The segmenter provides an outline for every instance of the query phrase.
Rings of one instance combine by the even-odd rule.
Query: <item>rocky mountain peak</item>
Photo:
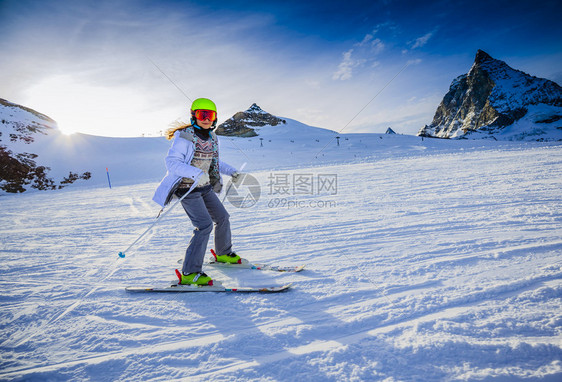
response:
[[[486,137],[507,136],[511,130],[510,139],[523,140],[554,140],[558,136],[562,137],[562,128],[559,122],[562,111],[562,88],[555,82],[535,77],[511,67],[503,61],[495,59],[482,50],[478,50],[474,63],[469,72],[454,79],[447,93],[438,107],[431,124],[421,129],[417,135],[442,138],[459,138],[474,134],[473,136]],[[517,124],[517,134],[512,127]]]
[[[475,64],[480,64],[489,61],[493,61],[494,59],[488,54],[482,50],[479,49],[477,52],[475,59]]]
[[[253,103],[246,111],[246,113],[258,113],[262,114],[265,113],[267,114],[264,110],[259,107],[256,103]]]
[[[245,112],[238,112],[217,127],[216,132],[218,135],[233,136],[248,137],[257,136],[258,134],[255,128],[259,128],[265,126],[275,126],[286,123],[286,121],[270,114],[262,109],[254,102]]]

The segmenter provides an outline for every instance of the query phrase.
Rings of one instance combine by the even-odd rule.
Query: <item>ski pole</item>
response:
[[[142,233],[127,249],[118,253],[119,258],[125,258],[127,252],[143,237],[157,224],[159,223],[164,216],[168,213],[179,203],[195,188],[198,182],[199,178],[198,177],[188,191],[180,198],[169,208],[163,213],[159,214],[155,222]]]

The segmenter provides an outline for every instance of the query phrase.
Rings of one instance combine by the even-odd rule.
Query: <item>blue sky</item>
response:
[[[204,1],[46,1],[0,0],[0,68],[1,98],[28,106],[53,117],[63,130],[113,136],[134,136],[166,129],[171,121],[187,115],[191,98],[207,97],[217,101],[220,122],[255,102],[268,112],[315,126],[346,132],[384,132],[388,126],[401,133],[415,134],[422,126],[431,122],[434,112],[453,79],[469,70],[477,50],[482,49],[515,68],[562,83],[562,28],[559,19],[562,9],[560,1],[354,1]]]

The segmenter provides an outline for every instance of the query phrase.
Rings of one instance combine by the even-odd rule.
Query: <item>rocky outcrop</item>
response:
[[[560,128],[556,125],[562,114],[562,88],[553,81],[534,77],[523,72],[512,68],[502,61],[495,59],[480,49],[476,55],[475,61],[469,72],[456,78],[452,83],[449,90],[438,107],[431,124],[424,127],[419,131],[418,136],[445,138],[462,138],[477,132],[478,138],[505,133],[508,127],[525,117],[531,118],[525,126],[528,132],[519,131],[512,135],[515,139],[529,137],[536,139],[541,135],[548,137],[551,131],[555,132]],[[530,107],[543,104],[540,112],[534,112],[532,116],[528,114]]]
[[[56,129],[56,122],[49,117],[34,110],[8,101],[4,99],[0,98],[0,121],[2,128],[0,131],[0,142],[13,142],[22,141],[28,143],[33,141],[33,135],[38,133],[46,135],[49,130]]]
[[[270,114],[261,109],[255,102],[250,108],[243,112],[238,112],[232,117],[221,124],[217,127],[216,132],[219,135],[229,136],[248,137],[258,136],[258,133],[255,128],[266,126],[275,126],[286,123],[286,121]]]
[[[36,162],[38,154],[21,151],[21,142],[26,145],[33,143],[38,135],[46,135],[56,130],[56,122],[47,116],[29,108],[0,99],[0,191],[15,193],[24,192],[30,188],[40,190],[51,190],[63,188],[79,179],[88,180],[91,176],[91,172],[86,172],[80,175],[71,171],[68,176],[58,183],[48,176],[51,167],[41,165]]]

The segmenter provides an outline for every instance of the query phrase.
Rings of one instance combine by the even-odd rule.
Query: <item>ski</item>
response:
[[[248,269],[268,271],[289,272],[298,272],[302,271],[305,267],[305,265],[293,266],[280,266],[267,264],[253,263],[248,262],[246,259],[242,259],[242,263],[238,264],[221,263],[212,261],[204,265],[215,267],[227,268],[234,269]]]
[[[274,293],[286,291],[293,285],[289,284],[278,286],[243,287],[227,287],[220,285],[205,286],[201,285],[182,285],[175,283],[170,284],[172,285],[164,286],[132,287],[124,288],[128,292],[144,293],[153,292],[176,292],[174,293],[213,292],[240,293]]]
[[[242,259],[242,263],[238,264],[219,263],[219,262],[212,261],[204,263],[204,266],[219,267],[223,268],[238,269],[248,269],[268,271],[287,272],[298,272],[302,271],[305,267],[305,265],[291,266],[281,266],[268,264],[254,263],[250,263],[247,259]],[[182,264],[184,260],[179,258],[178,264]]]
[[[219,267],[223,268],[236,269],[248,269],[268,271],[287,272],[298,272],[302,271],[305,267],[305,265],[291,266],[285,266],[275,265],[260,263],[252,263],[246,259],[242,258],[240,263],[233,264],[227,263],[217,262],[213,259],[216,259],[216,254],[212,248],[211,252],[213,256],[212,260],[204,264],[206,266]],[[178,264],[182,264],[184,260],[179,258]]]

